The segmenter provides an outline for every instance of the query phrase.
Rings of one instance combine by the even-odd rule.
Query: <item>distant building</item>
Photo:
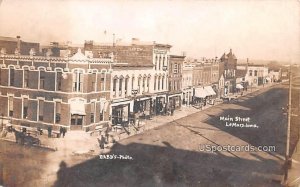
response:
[[[169,69],[169,73],[168,75],[169,79],[168,80],[169,84],[168,103],[169,107],[172,107],[177,108],[181,107],[182,99],[182,91],[183,65],[185,57],[186,56],[170,55]]]
[[[182,98],[183,102],[181,102],[185,105],[190,105],[192,103],[193,93],[193,69],[194,65],[189,64],[185,63],[183,64],[182,79],[182,93],[183,91]]]
[[[39,55],[40,51],[40,44],[38,43],[32,42],[28,42],[22,41],[20,36],[15,37],[17,38],[9,37],[4,37],[0,36],[0,49],[2,52],[3,53],[8,54],[25,55],[29,55],[30,51],[32,51],[35,55]]]
[[[226,95],[230,93],[234,93],[234,92],[236,88],[236,77],[237,63],[237,59],[235,55],[233,54],[232,49],[229,50],[231,51],[227,54],[224,53],[220,59],[220,64],[219,68],[220,72],[220,76],[223,74],[225,81],[225,87],[224,94]]]

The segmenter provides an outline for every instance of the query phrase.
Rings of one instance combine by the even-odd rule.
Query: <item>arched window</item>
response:
[[[83,70],[77,69],[75,71],[74,69],[73,76],[73,91],[78,92],[82,92],[83,90]]]
[[[14,86],[15,71],[14,66],[9,66],[9,86]]]

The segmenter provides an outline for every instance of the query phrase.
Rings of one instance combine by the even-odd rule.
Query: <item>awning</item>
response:
[[[207,91],[208,95],[216,95],[216,94],[212,87],[210,86],[206,86],[203,88]]]
[[[203,87],[199,88],[195,88],[195,95],[193,96],[200,98],[205,98],[206,97],[208,93],[206,91]]]
[[[240,84],[236,84],[236,88],[239,89],[243,89],[244,87]]]
[[[141,98],[135,100],[137,101],[142,101],[151,99],[151,97],[143,97]]]
[[[82,115],[86,115],[85,110],[85,101],[80,99],[73,99],[75,100],[70,100],[70,113],[73,114]]]
[[[122,101],[114,103],[111,104],[111,107],[122,105],[128,105],[130,102],[130,100],[126,100],[128,101]]]

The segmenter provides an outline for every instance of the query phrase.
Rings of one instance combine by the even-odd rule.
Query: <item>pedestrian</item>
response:
[[[104,149],[105,139],[103,135],[101,135],[100,140],[98,137],[98,141],[99,143],[100,149]]]
[[[61,137],[63,133],[64,129],[63,131],[63,127],[60,127],[60,136],[58,137]]]
[[[62,129],[63,138],[64,138],[67,131],[67,130],[64,126]]]
[[[47,129],[48,131],[48,138],[51,138],[52,130],[52,126],[49,125]]]

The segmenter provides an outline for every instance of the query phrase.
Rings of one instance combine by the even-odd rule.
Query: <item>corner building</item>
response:
[[[0,55],[0,112],[3,117],[9,119],[13,125],[18,125],[24,127],[39,127],[45,129],[49,126],[53,126],[53,130],[58,130],[60,126],[66,127],[70,130],[88,130],[93,128],[98,124],[104,123],[109,120],[109,106],[111,71],[110,67],[113,62],[113,59],[88,58],[79,51],[72,57],[53,57],[35,56],[31,53],[30,55],[12,54],[6,54],[4,49]]]

